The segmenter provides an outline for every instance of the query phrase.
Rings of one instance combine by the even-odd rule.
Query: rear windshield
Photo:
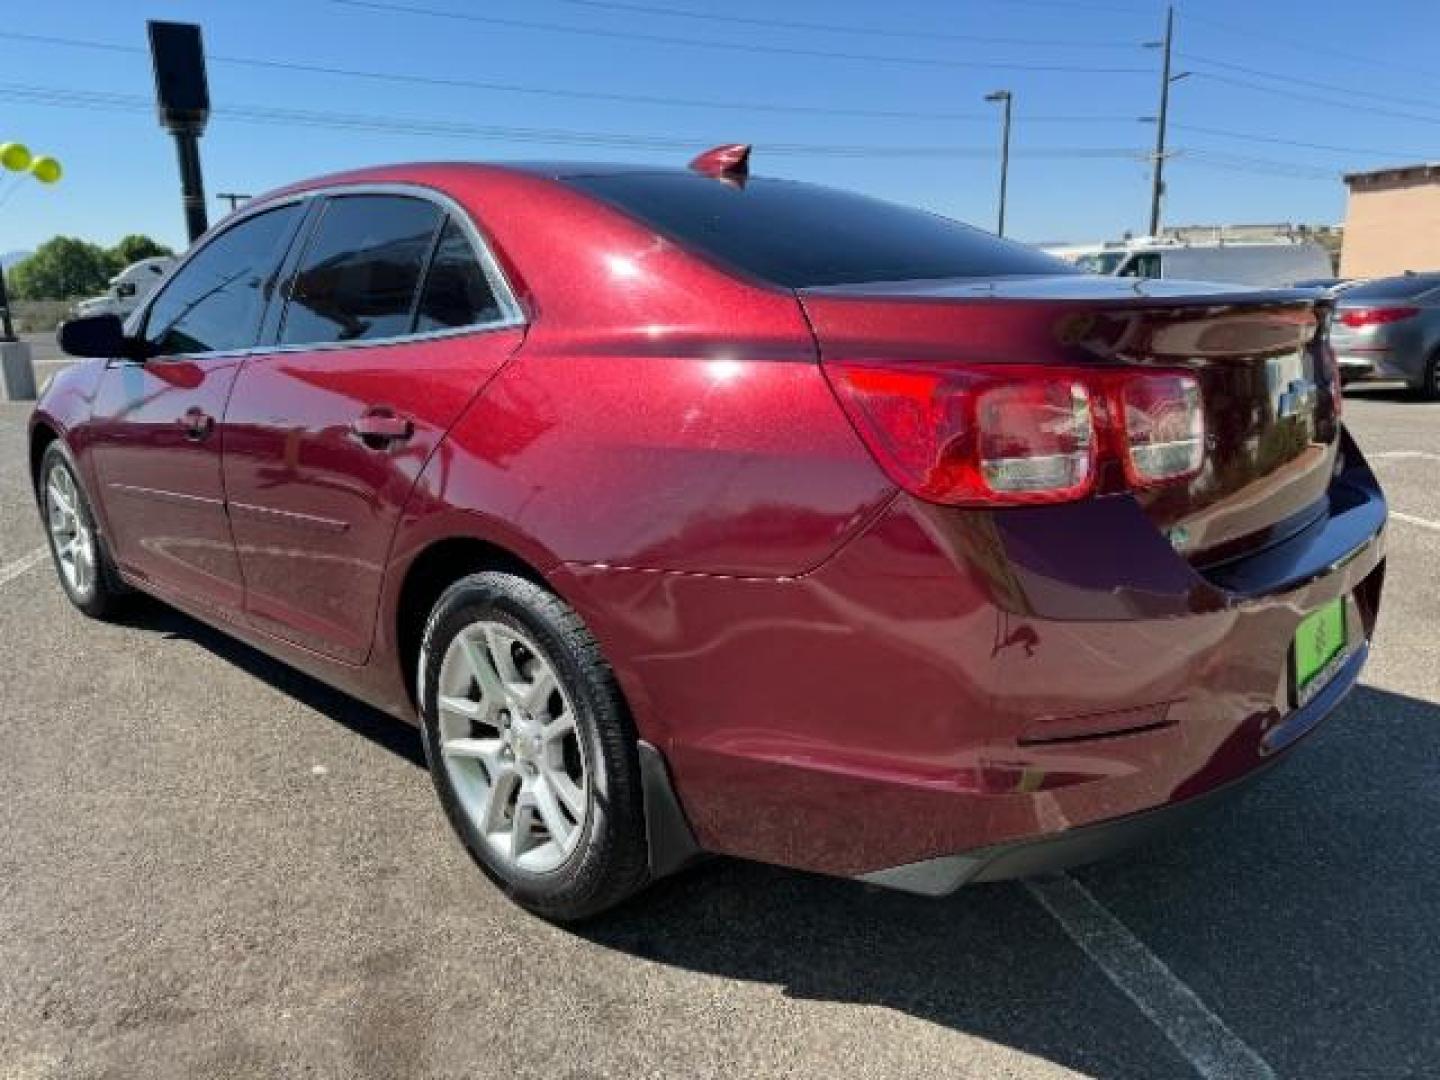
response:
[[[570,177],[568,183],[611,204],[680,243],[763,280],[789,288],[917,279],[961,278],[1078,273],[1075,268],[1051,256],[933,214],[827,188],[788,181],[752,177],[742,188],[701,176],[678,173],[633,173]]]
[[[1341,296],[1346,304],[1356,301],[1391,300],[1413,298],[1440,287],[1440,274],[1418,274],[1376,280],[1355,285],[1345,290]]]

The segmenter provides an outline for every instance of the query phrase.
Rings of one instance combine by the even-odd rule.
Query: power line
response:
[[[1057,64],[1039,64],[1009,61],[970,61],[902,56],[891,54],[842,52],[754,42],[728,42],[644,32],[585,27],[392,3],[381,0],[328,0],[332,4],[373,12],[435,18],[468,23],[663,44],[760,54],[812,57],[835,60],[972,70],[980,69],[1095,74],[1132,74],[1147,73],[1145,69],[1136,67],[1103,67]]]
[[[1334,183],[1341,179],[1342,173],[1334,170],[1302,165],[1284,160],[1238,155],[1191,146],[1180,152],[1190,163],[1233,171],[1309,180],[1322,180]]]
[[[482,125],[429,118],[295,110],[238,104],[215,108],[214,116],[246,124],[283,125],[370,134],[488,140],[493,142],[615,149],[632,149],[689,152],[707,141],[703,138],[662,137],[541,128]],[[0,99],[47,107],[142,114],[153,112],[153,102],[146,96],[0,82]],[[891,146],[776,143],[761,144],[762,154],[781,156],[945,158],[989,158],[994,154],[993,146]],[[1279,160],[1230,154],[1201,148],[1185,148],[1172,153],[1191,164],[1228,171],[1309,180],[1337,181],[1341,173]],[[1034,147],[1015,150],[1015,155],[1034,159],[1147,161],[1150,155],[1140,149],[1092,147]]]
[[[1186,21],[1200,24],[1254,41],[1259,38],[1284,48],[1301,53],[1312,59],[1321,54],[1357,65],[1382,68],[1392,72],[1399,68],[1404,68],[1410,73],[1423,74],[1427,61],[1419,59],[1399,60],[1393,57],[1387,58],[1373,57],[1327,46],[1314,40],[1316,35],[1312,32],[1306,35],[1303,44],[1283,35],[1258,31],[1252,26],[1239,26],[1192,13],[1187,9],[1181,12]]]
[[[492,125],[414,117],[285,109],[256,105],[238,104],[214,107],[211,116],[250,123],[279,124],[393,135],[486,139],[491,141],[587,147],[691,151],[707,143],[705,137],[653,136],[548,128]],[[153,103],[146,96],[0,82],[0,98],[43,106],[138,113],[153,111]],[[993,156],[993,146],[900,146],[773,142],[760,145],[766,154],[846,157],[985,158]],[[1065,147],[1036,147],[1016,151],[1024,156],[1040,158],[1136,158],[1142,152],[1125,148]]]
[[[1238,140],[1352,155],[1367,154],[1384,157],[1400,158],[1412,160],[1425,157],[1425,152],[1401,152],[1371,148],[1348,147],[1331,144],[1302,141],[1181,123],[1172,123],[1171,127],[1191,132]]]
[[[766,18],[708,11],[695,11],[627,0],[551,0],[556,3],[587,9],[651,15],[733,25],[856,35],[868,37],[930,41],[946,41],[1043,47],[1080,48],[1133,48],[1134,42],[1066,40],[984,36],[933,30],[901,30],[885,27],[786,19]]]
[[[1290,99],[1325,105],[1329,107],[1374,115],[1379,115],[1429,124],[1440,124],[1440,116],[1429,116],[1389,109],[1367,104],[1322,97],[1298,91],[1293,91],[1210,72],[1196,71],[1195,77],[1209,81]]]
[[[979,122],[993,121],[991,114],[975,112],[925,111],[869,109],[735,101],[569,89],[411,73],[377,71],[302,62],[220,54],[210,54],[210,63],[411,85],[508,93],[574,100],[586,100],[671,107],[781,114],[842,116],[871,119],[910,119]],[[8,32],[0,32],[0,38],[34,44],[146,55],[145,48],[89,39]],[[1101,123],[1133,121],[1132,117],[1092,115],[1026,115],[1025,122]]]
[[[1291,75],[1276,75],[1268,71],[1194,54],[1177,53],[1181,58],[1190,62],[1258,77],[1321,90],[1387,102],[1433,109],[1433,98],[1421,99],[1382,94],[1337,84],[1307,79]]]
[[[33,44],[37,44],[84,48],[114,52],[147,55],[147,50],[142,47],[115,43],[12,31],[2,31],[0,35],[0,39],[16,41]]]

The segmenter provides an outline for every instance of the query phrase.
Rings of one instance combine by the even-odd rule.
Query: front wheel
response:
[[[581,919],[613,906],[643,887],[648,877],[642,790],[635,735],[610,668],[578,615],[544,587],[510,574],[485,572],[461,579],[439,599],[428,622],[421,649],[419,683],[424,742],[433,782],[450,822],[479,866],[519,904],[545,917],[560,920]]]
[[[56,440],[47,447],[41,462],[39,495],[51,554],[62,586],[73,605],[90,617],[103,619],[113,615],[127,591],[112,563],[72,459],[62,443]]]

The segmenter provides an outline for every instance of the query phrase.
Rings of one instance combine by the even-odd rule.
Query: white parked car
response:
[[[106,292],[98,296],[80,301],[76,306],[76,316],[85,317],[102,314],[114,314],[123,319],[139,306],[142,300],[152,292],[176,261],[173,256],[157,256],[136,261],[110,279]]]
[[[1071,258],[1080,268],[1107,275],[1204,281],[1261,286],[1281,286],[1308,279],[1329,278],[1333,273],[1329,252],[1316,242],[1289,240],[1202,242],[1151,239],[1131,241],[1121,245],[1094,248]]]

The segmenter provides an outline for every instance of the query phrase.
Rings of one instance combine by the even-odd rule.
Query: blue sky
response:
[[[0,251],[28,248],[59,232],[107,243],[138,230],[179,246],[183,233],[172,144],[145,106],[151,87],[144,19],[198,21],[204,28],[215,114],[202,146],[208,191],[259,192],[296,178],[360,164],[409,159],[614,159],[680,163],[707,144],[754,142],[756,171],[841,185],[990,226],[994,217],[999,119],[985,92],[1009,87],[1017,101],[1008,231],[1026,240],[1095,239],[1143,228],[1148,204],[1148,152],[1154,129],[1134,119],[1155,112],[1159,55],[1139,44],[1160,35],[1164,5],[1146,0],[791,0],[491,0],[255,0],[241,1],[8,0],[0,40],[0,141],[15,139],[62,159],[68,175],[57,187],[0,184]],[[1345,210],[1341,172],[1440,157],[1440,72],[1434,65],[1440,5],[1429,0],[1347,5],[1288,0],[1210,0],[1177,5],[1177,70],[1195,73],[1175,85],[1166,222],[1340,221]],[[386,78],[361,78],[256,62],[368,71]],[[469,15],[456,19],[396,11],[404,7]],[[38,37],[73,39],[105,47],[41,42]],[[575,144],[584,135],[606,137],[595,147]],[[492,86],[435,85],[409,77]]]

